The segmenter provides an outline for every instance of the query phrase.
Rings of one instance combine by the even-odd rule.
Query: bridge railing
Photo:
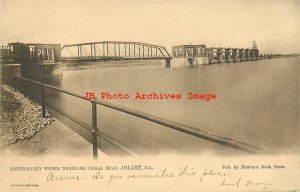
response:
[[[131,109],[118,105],[110,103],[97,99],[89,100],[83,97],[81,94],[43,83],[29,79],[21,77],[12,77],[14,78],[18,78],[22,80],[36,84],[41,86],[42,90],[41,96],[42,116],[45,117],[46,113],[46,107],[45,88],[51,89],[68,95],[82,99],[91,103],[91,113],[92,111],[91,127],[88,131],[92,134],[93,156],[94,158],[98,158],[98,143],[97,138],[102,136],[97,126],[97,105],[103,106],[112,109],[146,120],[166,127],[198,138],[206,140],[226,146],[235,149],[243,151],[248,153],[255,154],[269,152],[256,146],[251,145],[246,143],[229,138],[221,136],[193,127],[175,122],[165,119],[149,114],[139,111]],[[133,154],[135,153],[123,147],[117,143],[113,143],[118,146],[124,150],[129,154]]]

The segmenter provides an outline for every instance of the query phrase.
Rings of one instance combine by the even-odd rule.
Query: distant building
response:
[[[61,51],[60,44],[44,44],[22,43],[16,42],[18,43],[9,43],[8,46],[1,46],[1,64],[21,64],[21,75],[25,77],[34,78],[39,77],[37,78],[44,77],[58,76],[62,75],[62,66]]]
[[[13,51],[13,47],[11,46],[1,46],[0,53],[0,60],[1,64],[9,64],[14,63]]]
[[[181,65],[191,65],[208,64],[208,61],[206,47],[205,45],[180,45],[176,46],[173,46],[172,49],[172,66]]]
[[[61,55],[60,44],[35,44],[27,43],[29,44],[19,43],[9,43],[8,46],[12,48],[13,52],[13,58],[15,63],[26,64],[52,64],[61,62]]]

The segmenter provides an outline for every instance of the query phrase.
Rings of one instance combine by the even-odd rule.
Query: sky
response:
[[[210,47],[223,47],[252,48],[252,42],[256,41],[261,53],[300,53],[300,0],[276,0],[272,1],[244,0],[186,0],[105,0],[1,0],[1,46],[11,42],[38,43],[57,43],[63,45],[77,43],[105,41],[135,41],[165,46],[169,51],[173,45],[190,44],[204,44]]]

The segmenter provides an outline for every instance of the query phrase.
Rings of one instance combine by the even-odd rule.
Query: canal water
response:
[[[111,99],[106,101],[183,124],[195,127],[195,128],[251,144],[278,153],[299,153],[297,148],[300,143],[300,116],[299,85],[300,57],[270,59],[236,63],[229,63],[167,69],[157,65],[136,67],[112,68],[89,70],[65,71],[62,79],[48,82],[67,90],[74,91],[83,95],[87,92],[94,92],[98,99],[103,91],[113,94],[128,94],[130,99]],[[240,152],[224,146],[190,136],[114,110],[98,106],[98,128],[111,138],[127,148],[138,154],[182,153],[191,154],[211,153],[224,155],[241,154]],[[60,110],[91,126],[91,103],[63,94],[58,94],[47,89],[46,99],[49,105]],[[180,94],[182,99],[151,99],[139,100],[135,99],[136,93],[149,94],[153,93]],[[216,94],[216,99],[208,101],[201,99],[188,100],[188,92],[200,94]]]

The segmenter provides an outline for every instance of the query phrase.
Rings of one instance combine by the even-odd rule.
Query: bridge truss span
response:
[[[170,54],[168,52],[165,47],[145,43],[137,42],[131,42],[109,41],[105,41],[101,42],[94,42],[77,44],[73,44],[65,45],[61,48],[62,58],[63,62],[72,62],[93,61],[97,61],[118,60],[135,60],[158,59],[164,59],[170,62],[171,58]]]

